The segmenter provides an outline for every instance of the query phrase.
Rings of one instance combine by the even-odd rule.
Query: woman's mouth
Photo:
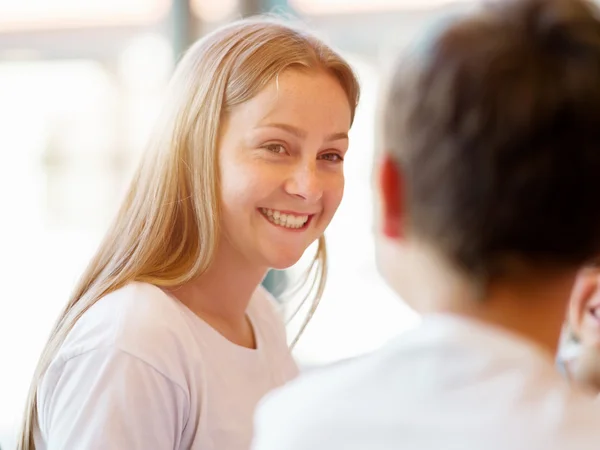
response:
[[[267,208],[259,208],[259,210],[264,217],[270,222],[280,227],[298,230],[306,228],[313,214],[309,214],[303,215],[280,211]]]

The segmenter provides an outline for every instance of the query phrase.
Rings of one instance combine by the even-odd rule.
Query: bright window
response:
[[[0,33],[39,28],[46,28],[59,29],[73,27],[148,23],[157,21],[167,13],[170,6],[171,0],[17,0],[0,0]]]

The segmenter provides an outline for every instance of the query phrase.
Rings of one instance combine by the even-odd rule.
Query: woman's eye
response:
[[[269,144],[264,146],[265,149],[273,153],[280,154],[286,153],[286,150],[284,146],[280,144]]]
[[[319,158],[332,162],[342,162],[343,160],[342,156],[337,153],[328,153],[321,155],[321,157]]]

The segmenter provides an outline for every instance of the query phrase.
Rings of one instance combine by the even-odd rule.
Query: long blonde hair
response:
[[[217,146],[222,117],[233,107],[252,98],[285,69],[324,70],[336,77],[347,94],[353,117],[359,94],[358,84],[351,68],[342,58],[322,42],[304,31],[270,18],[252,18],[235,22],[208,35],[197,42],[188,50],[176,68],[167,93],[168,101],[152,135],[147,149],[116,217],[100,246],[81,278],[52,332],[39,360],[28,396],[18,450],[36,450],[33,436],[37,421],[37,386],[53,358],[78,319],[99,299],[133,281],[141,281],[164,287],[179,285],[203,274],[213,261],[219,229]],[[317,251],[310,268],[313,273],[312,290],[315,294],[308,319],[316,307],[323,291],[326,275],[326,254],[324,237],[320,237]]]

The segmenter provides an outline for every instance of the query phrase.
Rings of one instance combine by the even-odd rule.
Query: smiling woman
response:
[[[288,350],[284,326],[260,283],[269,268],[283,269],[296,263],[310,244],[319,240],[319,250],[312,265],[317,269],[315,306],[325,281],[325,250],[323,234],[342,199],[344,184],[342,165],[360,89],[351,68],[334,51],[308,33],[282,23],[258,18],[234,23],[202,39],[189,50],[173,76],[165,107],[120,211],[58,320],[40,360],[27,404],[19,449],[141,449],[244,450],[250,446],[254,408],[264,394],[295,376],[297,370]]]
[[[219,157],[223,223],[223,232],[226,237],[226,243],[258,267],[281,269],[289,267],[298,261],[308,246],[322,235],[342,200],[344,184],[342,160],[348,146],[347,134],[352,118],[349,100],[338,80],[325,71],[308,71],[291,68],[283,72],[252,99],[233,109],[223,125]]]

